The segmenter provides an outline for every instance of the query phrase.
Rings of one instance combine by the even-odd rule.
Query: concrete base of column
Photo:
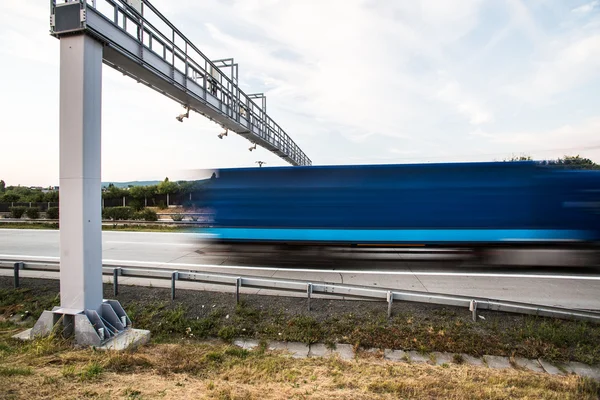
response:
[[[98,310],[81,310],[56,307],[51,311],[44,311],[33,328],[13,336],[15,338],[23,340],[30,340],[40,337],[45,337],[53,334],[65,337],[73,337],[75,345],[82,347],[92,346],[102,349],[110,349],[121,350],[148,342],[150,335],[149,331],[132,329],[130,320],[117,300],[104,300]]]

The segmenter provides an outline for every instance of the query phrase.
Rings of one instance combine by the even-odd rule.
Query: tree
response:
[[[517,155],[513,155],[508,159],[503,160],[505,161],[513,162],[518,161],[530,161],[532,160],[531,156],[523,154],[522,155],[516,156]]]
[[[542,161],[540,164],[568,169],[596,170],[600,169],[600,165],[596,164],[591,160],[587,158],[583,158],[578,155],[574,156],[570,156],[566,155],[562,159]]]
[[[105,199],[112,199],[121,198],[126,195],[127,191],[123,189],[116,187],[114,184],[110,183],[107,188],[103,193],[102,197]]]
[[[166,177],[164,181],[158,184],[157,190],[159,194],[166,194],[167,196],[167,207],[169,204],[169,194],[173,194],[178,192],[179,188],[176,182],[169,181],[168,177]]]
[[[20,195],[11,191],[7,191],[2,197],[2,201],[5,202],[19,202],[20,200]]]
[[[4,181],[2,180],[0,180],[0,193],[4,193],[6,189],[6,185]]]
[[[158,188],[154,185],[150,186],[133,186],[129,191],[132,197],[137,200],[144,200],[144,206],[147,207],[147,198],[155,195]]]

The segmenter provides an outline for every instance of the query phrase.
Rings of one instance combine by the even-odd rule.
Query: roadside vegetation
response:
[[[577,361],[589,364],[600,364],[600,324],[491,312],[485,313],[485,320],[471,322],[469,313],[462,309],[410,303],[396,304],[392,319],[387,319],[385,306],[377,302],[313,299],[313,311],[306,311],[306,301],[301,298],[285,298],[266,296],[246,295],[240,305],[236,305],[230,293],[178,290],[176,301],[170,301],[170,288],[121,286],[119,297],[137,329],[151,329],[153,340],[158,343],[172,343],[182,340],[201,340],[217,338],[227,341],[242,337],[264,340],[296,341],[308,344],[320,342],[333,346],[337,343],[348,343],[358,348],[369,348],[415,350],[424,353],[436,351],[468,354],[473,356],[494,355],[513,357],[540,358],[556,362]],[[4,319],[27,312],[28,320],[34,321],[44,310],[58,304],[58,282],[26,279],[22,289],[11,289],[9,278],[0,278],[4,283],[0,290],[0,314]],[[112,298],[112,285],[104,284],[105,298]]]
[[[152,225],[137,225],[134,223],[129,224],[119,224],[121,225],[105,224],[101,227],[103,231],[110,231],[155,232],[188,232],[193,228],[182,226]],[[46,229],[59,230],[59,223],[35,222],[33,223],[0,223],[0,229]]]
[[[337,343],[352,343],[357,349],[373,347],[455,352],[479,356],[485,354],[544,358],[556,361],[576,360],[592,364],[600,362],[600,326],[585,323],[489,313],[485,321],[471,323],[468,314],[455,309],[438,307],[415,307],[404,303],[391,320],[385,319],[385,308],[380,303],[313,299],[314,311],[306,312],[304,299],[245,295],[243,303],[236,306],[232,294],[178,290],[176,301],[169,301],[169,289],[121,286],[120,300],[137,328],[151,329],[153,339],[150,345],[124,352],[101,352],[93,349],[73,350],[72,343],[56,334],[26,343],[11,339],[12,335],[32,325],[42,312],[59,304],[58,281],[22,279],[23,289],[13,289],[9,278],[3,276],[0,280],[0,397],[9,399],[46,397],[69,398],[178,398],[190,396],[197,398],[468,398],[503,399],[509,398],[594,399],[600,395],[600,383],[575,376],[550,376],[515,370],[495,370],[462,365],[458,355],[454,362],[440,366],[390,363],[382,359],[381,353],[360,352],[355,360],[347,362],[334,358],[298,360],[266,349],[266,340],[300,341],[306,343],[323,342],[332,348]],[[258,339],[260,346],[251,352],[229,344],[237,336]],[[107,283],[104,297],[111,297],[112,286]]]

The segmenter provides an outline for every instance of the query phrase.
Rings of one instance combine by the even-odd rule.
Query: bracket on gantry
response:
[[[189,106],[184,106],[185,109],[186,107],[186,113],[181,114],[175,118],[180,122],[183,122],[183,118],[189,118],[189,113],[190,109]]]
[[[262,110],[265,114],[266,112],[266,97],[264,93],[257,93],[253,94],[249,94],[247,95],[249,99],[262,99]]]
[[[230,77],[233,83],[237,86],[238,86],[238,64],[234,62],[234,58],[229,58],[225,59],[211,60],[211,61],[214,65],[220,69],[226,68],[230,68]]]

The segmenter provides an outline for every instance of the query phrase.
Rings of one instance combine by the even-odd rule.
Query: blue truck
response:
[[[217,170],[206,190],[204,202],[213,212],[213,224],[202,231],[218,243],[277,243],[289,245],[315,245],[386,246],[409,245],[445,246],[538,245],[561,244],[594,246],[600,238],[600,171],[566,170],[531,162],[486,162],[468,163],[245,168]]]

